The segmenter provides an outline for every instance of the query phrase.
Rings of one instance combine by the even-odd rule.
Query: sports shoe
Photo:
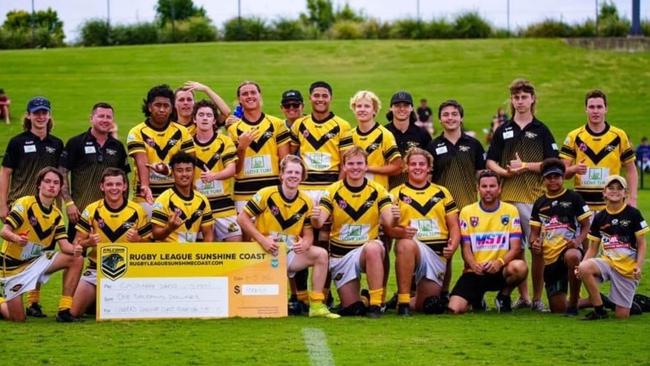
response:
[[[609,297],[602,293],[600,293],[602,303],[603,302],[604,307],[612,311],[615,311],[616,305],[616,304],[612,302],[609,298]]]
[[[545,313],[549,312],[549,310],[544,303],[540,300],[536,300],[532,302],[531,306],[531,310],[536,312]]]
[[[398,304],[397,307],[397,311],[398,315],[405,317],[407,317],[411,316],[410,307],[410,305],[408,304]]]
[[[64,309],[66,310],[61,310],[57,313],[56,317],[56,321],[64,323],[77,322],[81,321],[82,320],[71,315],[70,309]]]
[[[294,316],[298,316],[302,314],[303,313],[303,309],[300,303],[302,303],[300,301],[296,300],[290,300],[288,303],[288,314]]]
[[[397,309],[398,305],[398,297],[397,293],[394,293],[394,294],[385,304],[386,309]]]
[[[26,315],[29,316],[39,318],[43,318],[47,317],[47,315],[43,313],[41,305],[38,303],[33,303],[28,307],[26,309]]]
[[[567,316],[578,316],[578,311],[577,307],[573,306],[569,306],[571,307],[567,307],[565,312],[564,315]]]
[[[602,314],[598,314],[596,311],[592,311],[588,313],[587,313],[585,317],[581,318],[581,320],[596,320],[605,319],[609,317],[609,316],[606,310]]]
[[[512,307],[514,309],[520,309],[531,308],[532,306],[531,302],[528,300],[521,298],[519,298],[514,304]]]
[[[370,302],[370,294],[368,289],[363,289],[360,292],[360,296],[363,298],[361,299],[367,307]]]
[[[380,306],[376,305],[371,305],[368,309],[366,315],[370,318],[376,319],[381,317],[382,314]]]
[[[509,295],[505,295],[501,293],[498,293],[495,299],[495,306],[497,310],[497,312],[501,313],[512,312],[511,299]]]
[[[309,317],[319,317],[331,319],[336,319],[341,317],[340,315],[330,312],[326,305],[324,304],[312,304],[308,312],[309,313]]]

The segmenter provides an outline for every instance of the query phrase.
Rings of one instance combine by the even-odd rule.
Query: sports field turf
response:
[[[261,83],[267,113],[278,115],[280,92],[298,87],[305,95],[310,82],[323,78],[334,86],[333,111],[352,121],[348,98],[359,89],[370,89],[382,97],[384,115],[391,94],[398,89],[409,89],[416,99],[427,97],[433,109],[444,99],[455,98],[465,106],[465,128],[477,131],[481,139],[495,109],[508,99],[507,86],[514,77],[528,77],[538,90],[537,116],[548,124],[560,144],[568,131],[585,122],[583,97],[588,89],[600,87],[609,95],[609,121],[626,130],[634,144],[650,132],[647,121],[650,111],[650,54],[587,50],[569,47],[561,40],[515,40],[445,41],[385,41],[229,43],[103,48],[84,48],[0,52],[0,88],[4,88],[13,100],[14,124],[0,127],[0,151],[11,137],[21,130],[18,119],[31,95],[46,95],[53,101],[54,134],[65,140],[86,128],[91,105],[100,100],[113,103],[123,139],[130,127],[142,120],[141,102],[150,86],[165,82],[175,87],[190,79],[208,84],[230,102],[235,100],[235,88],[240,81],[250,79]],[[53,321],[61,278],[57,276],[42,290],[43,304],[50,318],[17,325],[0,322],[1,344],[0,364],[241,364],[327,364],[328,360],[339,365],[362,364],[421,365],[444,364],[623,364],[638,365],[650,363],[647,340],[650,335],[650,313],[624,322],[610,320],[588,323],[553,315],[538,315],[525,310],[510,314],[469,314],[461,317],[443,316],[415,316],[406,320],[389,313],[379,320],[358,319],[314,320],[303,317],[271,320],[245,319],[95,323],[92,319],[81,324],[58,324]],[[639,192],[639,205],[646,217],[650,219],[650,190]],[[650,277],[643,278],[639,292],[650,294]],[[455,255],[455,269],[461,268],[460,254]],[[389,294],[396,289],[391,280]]]

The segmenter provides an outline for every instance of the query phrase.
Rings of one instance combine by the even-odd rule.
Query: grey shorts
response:
[[[612,267],[611,267],[607,261],[601,258],[594,258],[593,261],[598,267],[601,274],[601,282],[610,281],[611,283],[611,287],[609,297],[612,302],[619,306],[630,309],[632,305],[634,295],[640,281],[623,276]]]
[[[416,241],[420,255],[420,261],[416,264],[415,275],[416,285],[421,279],[425,278],[434,282],[441,287],[446,270],[446,260],[437,255],[433,250],[423,243],[416,240]]]
[[[522,231],[522,236],[521,245],[524,250],[528,248],[528,239],[530,235],[530,216],[531,218],[533,204],[518,202],[511,202],[517,208],[520,218],[521,227]]]

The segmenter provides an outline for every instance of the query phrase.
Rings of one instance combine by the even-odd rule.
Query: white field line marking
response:
[[[308,351],[310,359],[310,364],[313,366],[333,366],[335,365],[331,351],[327,344],[327,339],[325,334],[321,329],[315,328],[304,328],[302,330],[304,341]]]

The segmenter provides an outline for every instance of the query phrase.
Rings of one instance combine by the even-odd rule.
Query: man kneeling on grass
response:
[[[328,259],[326,250],[313,245],[314,236],[310,221],[310,217],[313,205],[310,197],[305,193],[298,190],[299,184],[306,179],[307,171],[304,162],[298,157],[294,155],[288,155],[282,159],[279,167],[281,184],[277,186],[267,187],[260,190],[248,201],[238,216],[238,222],[245,234],[255,240],[270,254],[277,255],[279,243],[284,242],[287,247],[287,267],[290,277],[294,276],[296,272],[313,266],[312,288],[309,313],[309,317],[339,318],[339,315],[331,313],[323,303],[324,299],[323,287],[327,276]]]
[[[479,201],[463,208],[460,214],[460,226],[463,258],[465,262],[465,270],[453,289],[448,307],[449,311],[455,314],[465,313],[471,304],[473,309],[481,308],[483,297],[486,291],[498,291],[495,303],[498,312],[512,312],[510,294],[513,288],[526,279],[528,269],[524,260],[518,259],[521,250],[521,228],[518,212],[515,206],[500,200],[501,186],[498,176],[492,171],[484,170],[479,173],[478,182]]]
[[[618,318],[629,318],[634,295],[640,281],[646,250],[645,234],[650,230],[639,210],[626,204],[627,184],[625,178],[617,175],[611,175],[605,182],[604,195],[606,206],[605,210],[598,212],[594,218],[588,238],[590,245],[584,259],[576,269],[577,276],[581,278],[589,294],[590,300],[595,310],[587,314],[583,320],[594,320],[607,318],[608,314],[604,307],[599,291],[599,282],[611,281],[610,299],[616,306],[614,315]],[[602,255],[594,259],[601,244],[602,244]]]
[[[13,204],[0,235],[4,240],[0,254],[0,295],[7,301],[0,304],[0,316],[16,322],[24,322],[26,317],[23,305],[22,294],[36,288],[37,284],[46,283],[52,273],[63,270],[63,290],[56,319],[59,322],[72,322],[78,320],[71,315],[72,297],[78,282],[83,264],[83,259],[80,255],[82,250],[81,246],[69,243],[61,212],[53,203],[60,193],[63,177],[56,168],[48,167],[39,171],[36,184],[38,192],[35,196],[25,196],[20,198]],[[59,244],[60,252],[43,250],[55,242]]]

